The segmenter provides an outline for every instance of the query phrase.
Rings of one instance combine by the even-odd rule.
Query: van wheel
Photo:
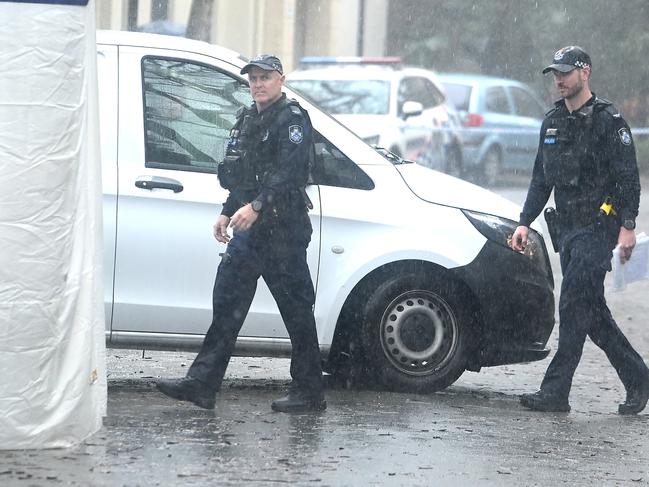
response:
[[[465,370],[468,336],[466,311],[459,305],[457,286],[448,281],[419,274],[409,274],[395,277],[379,286],[367,302],[363,316],[363,343],[366,355],[367,367],[378,383],[388,390],[421,393],[441,390],[453,383]]]

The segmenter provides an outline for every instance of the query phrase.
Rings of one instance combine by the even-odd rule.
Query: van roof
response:
[[[178,50],[210,55],[223,60],[230,62],[235,65],[242,67],[249,60],[245,56],[233,50],[220,46],[202,41],[193,40],[180,37],[148,33],[124,31],[100,30],[96,30],[96,42],[100,44],[130,46],[141,46],[161,49]]]

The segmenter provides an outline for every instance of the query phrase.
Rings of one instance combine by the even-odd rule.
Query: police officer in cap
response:
[[[291,371],[292,381],[287,396],[272,402],[272,409],[281,412],[305,412],[325,409],[321,360],[313,311],[315,294],[306,259],[306,250],[311,237],[312,229],[308,215],[309,200],[304,189],[309,175],[309,161],[313,154],[313,131],[307,112],[281,91],[285,78],[280,60],[273,55],[262,55],[253,59],[241,70],[241,74],[248,74],[250,90],[254,101],[249,108],[242,109],[230,134],[225,158],[218,170],[220,184],[230,192],[213,229],[216,240],[228,245],[218,269],[213,290],[213,320],[199,353],[183,379],[157,381],[159,391],[173,398],[189,401],[203,408],[212,409],[238,335],[254,296],[259,276],[263,277],[277,303],[292,343]],[[233,231],[233,237],[228,236],[228,227]]]
[[[634,145],[628,125],[609,101],[598,97],[588,89],[592,66],[590,56],[579,46],[569,46],[556,51],[552,63],[542,71],[553,74],[555,85],[562,97],[546,115],[541,128],[540,141],[529,190],[520,218],[520,223],[512,238],[512,249],[523,252],[527,244],[528,227],[543,209],[553,189],[556,206],[553,219],[546,216],[552,240],[559,252],[563,277],[559,307],[559,344],[538,392],[521,396],[522,405],[532,410],[569,412],[569,394],[574,373],[580,360],[586,336],[604,351],[626,389],[626,401],[618,406],[619,414],[635,414],[645,409],[649,396],[649,370],[643,360],[630,344],[611,316],[604,297],[604,280],[606,272],[611,269],[612,250],[619,244],[622,263],[629,259],[635,245],[635,219],[638,213],[640,188]]]

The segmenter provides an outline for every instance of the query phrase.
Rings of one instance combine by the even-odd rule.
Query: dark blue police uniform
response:
[[[292,352],[290,372],[293,380],[287,396],[273,402],[272,409],[283,412],[317,411],[326,409],[319,347],[313,310],[315,294],[307,263],[306,251],[311,238],[312,229],[308,213],[309,202],[305,189],[309,175],[309,163],[313,156],[313,130],[307,113],[294,101],[282,96],[259,113],[255,104],[241,112],[231,132],[224,161],[218,167],[219,182],[230,192],[221,213],[228,217],[249,203],[259,216],[248,230],[235,230],[218,268],[213,290],[213,319],[200,351],[184,379],[158,380],[156,386],[161,392],[173,398],[190,401],[203,408],[215,408],[215,393],[219,390],[239,333],[254,297],[259,277],[263,277],[277,304],[291,340]],[[282,73],[281,61],[270,55],[263,55],[252,60],[240,71],[244,75],[251,66]]]
[[[290,337],[292,346],[291,371],[294,389],[311,398],[321,398],[323,394],[321,362],[313,310],[315,294],[306,259],[306,251],[312,232],[304,190],[308,177],[313,137],[311,124],[307,114],[295,101],[289,101],[283,93],[280,99],[259,114],[254,104],[241,114],[228,143],[228,151],[237,153],[241,174],[231,184],[229,196],[223,207],[223,214],[230,217],[241,207],[252,201],[258,201],[259,217],[249,230],[235,232],[219,265],[213,291],[213,319],[200,352],[188,372],[188,376],[198,379],[215,391],[219,389],[238,335],[254,296],[259,276],[263,277],[276,301]]]
[[[546,372],[539,393],[522,396],[521,402],[532,409],[566,411],[570,409],[568,399],[574,373],[580,360],[586,335],[604,351],[617,372],[627,391],[627,401],[649,388],[649,370],[643,360],[630,344],[612,317],[604,296],[604,277],[611,267],[612,251],[616,245],[622,221],[635,221],[638,211],[640,188],[634,146],[629,127],[611,103],[593,96],[583,107],[570,114],[563,100],[558,101],[553,109],[548,112],[542,125],[539,146],[529,190],[520,219],[520,225],[529,226],[540,213],[554,188],[558,225],[553,238],[558,246],[563,277],[559,307],[559,346]],[[613,211],[607,214],[599,208],[604,202],[612,203]],[[628,411],[622,404],[619,412]]]

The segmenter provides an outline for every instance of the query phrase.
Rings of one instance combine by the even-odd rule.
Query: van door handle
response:
[[[184,188],[181,182],[171,178],[155,176],[140,176],[135,182],[135,186],[139,188],[151,190],[157,188],[172,190],[175,193],[182,192]]]

